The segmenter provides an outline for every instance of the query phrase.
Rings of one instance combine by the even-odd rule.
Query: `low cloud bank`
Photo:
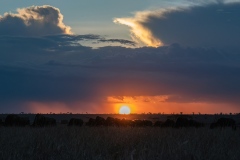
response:
[[[239,49],[227,48],[223,49],[205,48],[195,48],[183,47],[176,44],[155,48],[148,47],[138,48],[110,47],[102,47],[97,49],[81,46],[63,45],[45,46],[38,49],[34,44],[32,39],[25,39],[26,44],[31,45],[32,49],[26,50],[13,43],[0,54],[0,73],[1,77],[0,82],[0,100],[2,109],[10,104],[25,104],[29,102],[35,102],[51,104],[57,102],[67,104],[79,103],[78,109],[89,109],[86,104],[90,103],[95,105],[95,109],[108,103],[107,97],[165,97],[160,103],[181,103],[226,104],[226,107],[231,106],[236,106],[240,103],[239,99],[240,91],[239,85],[240,77],[240,58]]]

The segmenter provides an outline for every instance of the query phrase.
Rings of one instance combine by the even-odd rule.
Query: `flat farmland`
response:
[[[42,160],[47,159],[55,160],[67,159],[72,160],[87,159],[91,160],[102,159],[116,159],[123,160],[127,159],[134,160],[142,159],[181,160],[239,160],[240,154],[240,127],[233,131],[231,127],[210,129],[208,125],[204,127],[196,128],[192,127],[188,128],[174,128],[170,127],[166,128],[156,127],[133,127],[99,126],[89,127],[84,125],[80,127],[76,126],[69,127],[65,124],[58,123],[57,126],[49,127],[33,127],[29,126],[21,127],[0,127],[0,159],[18,160],[23,159]],[[54,115],[46,115],[43,116],[56,118],[58,122],[63,119],[68,120],[73,117],[78,118],[82,118],[85,122],[90,118],[95,118],[98,116],[105,118],[109,117],[134,119],[163,120],[170,118],[174,120],[176,115],[88,115],[76,115],[72,114]],[[239,115],[192,115],[192,118],[208,124],[220,117],[226,117],[234,119],[239,123]],[[35,115],[19,115],[28,118],[32,121]],[[7,115],[2,115],[2,119]]]
[[[32,159],[36,160],[51,159],[67,159],[71,160],[84,159],[149,159],[173,160],[175,159],[192,160],[239,160],[240,154],[240,130],[234,131],[230,128],[222,129],[216,129],[212,130],[206,127],[197,129],[193,128],[184,128],[180,129],[168,128],[144,127],[138,127],[134,128],[128,127],[69,127],[61,125],[54,127],[37,128],[27,127],[2,127],[0,130],[0,159],[11,159],[15,160],[24,159]]]

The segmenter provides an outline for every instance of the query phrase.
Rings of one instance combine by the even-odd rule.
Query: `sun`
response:
[[[127,106],[122,106],[119,110],[119,114],[130,114],[131,112],[130,108]]]

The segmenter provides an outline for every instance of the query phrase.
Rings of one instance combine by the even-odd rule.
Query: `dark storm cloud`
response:
[[[189,46],[204,46],[211,47],[234,46],[240,46],[240,23],[239,19],[240,15],[240,3],[224,3],[221,1],[213,3],[207,3],[199,4],[195,6],[184,7],[180,7],[150,11],[137,12],[135,17],[129,18],[116,18],[115,22],[129,26],[131,28],[131,32],[139,39],[149,46],[155,46],[168,45],[174,43],[178,43],[182,45]]]
[[[118,43],[128,45],[134,46],[137,44],[135,42],[127,40],[121,39],[100,39],[99,42],[103,42]]]
[[[16,110],[16,104],[22,109],[24,105],[30,102],[39,102],[43,103],[54,102],[72,103],[77,102],[87,102],[99,104],[106,103],[108,96],[167,96],[165,102],[193,103],[191,102],[224,103],[234,105],[239,104],[240,88],[240,48],[235,43],[234,47],[229,45],[218,47],[220,45],[215,45],[212,47],[188,47],[177,44],[173,44],[156,48],[147,47],[137,48],[128,48],[117,46],[110,46],[95,48],[80,45],[86,41],[98,43],[118,43],[131,46],[135,44],[134,42],[121,39],[108,39],[102,36],[94,35],[55,34],[51,32],[52,36],[43,34],[32,37],[32,33],[22,37],[18,34],[0,35],[0,108],[3,112],[11,108]],[[177,17],[177,13],[181,17],[186,14],[187,10],[179,11],[165,13],[169,16]],[[216,5],[205,6],[206,10],[215,6],[229,7],[232,8],[233,4],[229,5],[218,4]],[[188,9],[188,12],[194,13],[197,10],[206,12],[202,7]],[[35,12],[36,8],[25,12]],[[212,42],[218,44],[218,39]],[[78,108],[89,107],[84,105]],[[238,8],[238,3],[233,5]],[[194,35],[192,41],[196,41]],[[227,44],[231,43],[230,39]],[[23,14],[19,11],[19,15]],[[18,16],[17,19],[22,20]]]
[[[0,56],[5,60],[1,62],[0,72],[1,77],[0,81],[1,87],[0,95],[2,103],[17,101],[18,102],[37,101],[46,102],[57,101],[69,103],[74,101],[93,102],[100,103],[106,101],[106,97],[111,96],[146,96],[167,95],[170,97],[165,101],[172,102],[183,102],[187,103],[192,102],[228,103],[235,104],[239,104],[240,87],[238,84],[240,80],[240,55],[238,49],[232,49],[231,52],[227,49],[201,48],[190,48],[182,47],[176,44],[157,48],[150,48],[146,47],[142,48],[104,47],[96,49],[82,46],[81,47],[69,46],[71,51],[55,47],[55,50],[42,50],[41,53],[35,54],[34,51],[27,51],[22,54],[15,52],[14,42],[5,54],[12,58],[7,59],[2,52]]]
[[[96,43],[103,45],[111,43],[112,44],[118,44],[126,46],[133,46],[136,44],[132,41],[131,41],[120,39],[108,39],[102,36],[98,35],[68,35],[64,34],[66,35],[52,35],[35,37],[17,36],[0,36],[0,46],[2,51],[2,56],[7,55],[5,56],[9,56],[8,51],[10,48],[11,52],[16,52],[20,55],[15,55],[18,56],[24,56],[19,54],[25,52],[23,53],[25,54],[30,53],[32,57],[33,53],[40,53],[44,54],[43,50],[46,50],[54,52],[59,51],[59,52],[66,51],[85,50],[85,51],[91,49],[91,47],[83,46],[81,45],[83,42]]]
[[[67,43],[69,46],[69,44],[74,45],[72,44],[78,45],[80,41],[93,41],[93,43],[113,43],[111,44],[117,43],[122,44],[128,46],[134,46],[137,44],[134,42],[129,40],[121,39],[108,39],[103,36],[91,34],[86,34],[88,35],[59,35],[49,36],[45,36],[46,38],[51,39],[60,43],[63,42]]]

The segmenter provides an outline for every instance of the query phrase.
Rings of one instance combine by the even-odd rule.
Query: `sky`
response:
[[[210,0],[206,1],[192,0],[169,1],[165,0],[133,1],[113,1],[109,0],[99,1],[88,0],[78,1],[74,0],[70,3],[64,0],[40,1],[9,1],[0,1],[0,109],[2,113],[47,113],[51,112],[58,113],[62,112],[83,113],[118,113],[120,106],[129,106],[132,113],[216,113],[240,113],[240,107],[240,13],[240,0]]]

